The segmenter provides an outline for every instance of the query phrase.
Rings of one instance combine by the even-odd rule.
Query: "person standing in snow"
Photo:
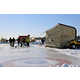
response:
[[[25,46],[25,38],[22,38],[20,42],[21,44],[20,48],[21,47]]]
[[[15,42],[15,38],[13,36],[12,43],[12,47],[14,47]]]
[[[22,39],[23,46],[25,46],[25,38]]]
[[[11,47],[12,45],[12,40],[10,36],[9,41]]]
[[[41,38],[41,43],[43,46],[45,41],[44,38]]]
[[[27,47],[31,46],[30,45],[30,36],[29,34],[26,38]]]

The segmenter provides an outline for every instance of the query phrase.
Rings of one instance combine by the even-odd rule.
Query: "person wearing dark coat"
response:
[[[13,36],[12,43],[12,47],[14,47],[15,42],[15,38]]]
[[[12,40],[10,36],[9,41],[11,47],[12,45]]]
[[[25,43],[25,38],[22,38],[20,42],[21,44],[20,48],[21,47],[27,46],[25,45],[26,41]]]
[[[45,40],[44,39],[43,37],[41,40],[42,45],[44,45]]]

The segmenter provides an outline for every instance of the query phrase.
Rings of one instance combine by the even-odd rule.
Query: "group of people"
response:
[[[17,39],[18,45],[18,46],[22,47],[25,46],[29,47],[30,45],[30,35],[27,36],[23,38],[19,38]]]
[[[15,38],[13,37],[12,39],[10,36],[9,42],[11,47],[14,47],[15,42]]]
[[[21,47],[25,46],[29,47],[30,45],[30,35],[28,35],[28,36],[20,38],[19,38],[16,40],[15,40],[14,36],[12,39],[10,36],[9,42],[11,47],[14,47],[15,45],[15,41],[17,41],[18,46],[17,44],[18,48],[20,46]]]
[[[26,46],[29,47],[30,45],[30,35],[26,36],[21,36],[17,39],[13,38],[15,37],[11,38],[10,36],[9,42],[11,47],[22,47]],[[45,41],[45,38],[41,38],[41,45],[44,45]],[[15,41],[17,44],[17,46],[15,46]]]

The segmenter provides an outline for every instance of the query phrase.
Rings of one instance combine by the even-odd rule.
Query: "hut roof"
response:
[[[59,23],[57,25],[50,29],[45,32],[47,32],[51,31],[53,29],[57,26],[61,25],[67,27],[75,29],[76,33],[77,32],[76,28],[72,26],[67,25]]]

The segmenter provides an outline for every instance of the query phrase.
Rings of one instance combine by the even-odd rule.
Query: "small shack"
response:
[[[61,48],[65,47],[68,41],[70,41],[76,39],[77,33],[77,32],[76,28],[71,26],[59,23],[51,29],[46,31],[46,47],[50,47]]]

